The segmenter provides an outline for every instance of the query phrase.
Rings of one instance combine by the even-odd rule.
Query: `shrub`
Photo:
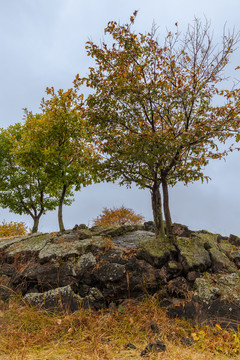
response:
[[[116,208],[114,207],[109,209],[105,207],[102,212],[98,217],[93,220],[95,226],[116,226],[127,225],[142,224],[145,219],[140,214],[136,214],[132,209],[125,208],[124,206],[119,207],[121,208]]]
[[[23,222],[12,222],[12,221],[7,223],[4,219],[0,225],[0,237],[7,237],[21,235],[26,235],[28,231],[27,225]]]

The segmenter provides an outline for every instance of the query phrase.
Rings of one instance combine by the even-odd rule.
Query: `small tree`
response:
[[[105,207],[102,212],[93,222],[95,226],[118,226],[127,225],[142,224],[144,220],[144,217],[140,215],[135,213],[132,209],[126,208],[122,205],[119,209],[114,207],[109,209]]]
[[[220,158],[226,154],[226,150],[220,151],[217,145],[217,140],[224,143],[233,133],[236,126],[239,109],[235,102],[235,97],[238,91],[220,91],[219,85],[223,79],[222,75],[239,36],[233,33],[224,34],[221,50],[217,49],[213,44],[208,21],[203,26],[197,18],[182,36],[177,29],[173,33],[168,32],[161,45],[156,37],[156,32],[154,28],[150,34],[136,34],[131,30],[137,13],[136,11],[128,24],[122,26],[114,22],[109,22],[105,32],[112,36],[112,45],[103,43],[100,47],[89,41],[87,45],[88,55],[95,59],[95,67],[90,68],[89,76],[85,79],[76,78],[76,85],[84,82],[95,91],[87,98],[89,123],[91,127],[93,136],[106,158],[105,165],[108,172],[108,178],[119,178],[121,185],[135,183],[141,188],[149,188],[151,195],[156,235],[165,236],[162,211],[161,186],[163,193],[163,205],[168,236],[171,236],[171,219],[168,195],[168,185],[173,186],[179,181],[188,182],[206,178],[202,170],[211,158]],[[214,106],[214,100],[220,96],[225,103],[221,106]]]
[[[78,95],[75,89],[70,89],[64,92],[61,88],[56,94],[54,88],[47,88],[46,92],[51,97],[47,100],[43,99],[41,105],[42,113],[33,115],[31,112],[26,112],[26,118],[24,126],[24,140],[20,145],[20,151],[22,155],[22,163],[25,167],[33,169],[41,168],[44,172],[51,190],[58,199],[58,219],[60,231],[63,232],[64,228],[62,212],[63,204],[70,205],[73,200],[73,187],[78,191],[82,186],[86,186],[97,180],[97,175],[94,171],[94,164],[97,160],[97,156],[92,145],[88,140],[85,126],[83,100],[82,95]]]
[[[20,161],[23,154],[15,151],[15,145],[21,143],[23,132],[23,128],[21,124],[18,123],[0,131],[0,206],[20,215],[27,214],[31,216],[34,222],[32,230],[32,234],[38,231],[39,219],[47,210],[53,210],[57,205],[57,199],[50,190],[46,176],[42,168],[29,169],[22,166]]]

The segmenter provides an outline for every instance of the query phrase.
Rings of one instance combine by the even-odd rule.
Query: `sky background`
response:
[[[240,30],[239,20],[240,0],[203,0],[199,1],[183,0],[84,0],[0,0],[0,42],[1,46],[0,67],[0,127],[6,127],[23,119],[23,107],[37,113],[47,86],[66,89],[70,88],[76,74],[87,75],[89,66],[93,64],[86,54],[85,43],[90,39],[99,45],[104,36],[104,29],[109,21],[114,20],[126,24],[135,9],[139,11],[135,24],[135,30],[141,32],[150,31],[153,21],[159,26],[159,35],[165,35],[166,29],[171,30],[177,21],[180,31],[186,29],[187,24],[192,22],[194,17],[210,19],[216,42],[220,42],[224,24],[231,29]],[[213,179],[207,184],[196,183],[186,186],[179,184],[170,190],[170,202],[173,221],[185,224],[195,230],[204,229],[225,235],[232,233],[240,236],[240,152],[229,155],[226,161],[213,160],[204,172]],[[91,226],[93,218],[100,214],[103,208],[124,205],[145,216],[146,220],[152,220],[151,200],[149,191],[139,190],[134,186],[130,189],[113,184],[104,183],[90,186],[77,193],[73,205],[65,208],[63,214],[66,228],[71,228],[76,224],[84,223]],[[57,212],[49,212],[40,219],[39,230],[43,232],[57,231]],[[16,215],[0,208],[0,221],[24,221],[30,228],[32,225],[31,217]],[[232,56],[231,64],[227,68],[229,76],[234,72],[230,70],[240,64],[240,51],[238,48]]]

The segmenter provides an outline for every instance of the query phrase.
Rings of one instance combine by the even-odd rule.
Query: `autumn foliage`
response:
[[[23,222],[6,222],[4,219],[0,225],[0,237],[7,237],[21,235],[27,235],[28,231],[28,229],[25,223]]]
[[[94,139],[103,155],[107,176],[118,180],[121,185],[136,185],[142,189],[149,189],[151,194],[153,215],[156,234],[161,237],[165,237],[163,214],[165,218],[167,236],[172,237],[172,222],[169,203],[168,188],[181,182],[185,184],[199,180],[208,180],[203,171],[211,159],[221,159],[234,147],[218,147],[219,143],[225,144],[226,140],[234,137],[239,126],[240,103],[239,103],[240,89],[222,90],[221,84],[224,79],[224,71],[239,40],[239,35],[232,32],[224,34],[221,46],[217,46],[213,43],[210,24],[207,20],[202,23],[198,18],[189,26],[184,34],[179,31],[177,23],[174,31],[160,38],[154,26],[149,33],[136,33],[133,28],[137,11],[135,11],[128,24],[120,24],[113,21],[109,22],[104,32],[113,40],[98,45],[88,40],[86,47],[88,55],[95,61],[95,65],[89,68],[89,74],[85,81],[91,92],[87,99],[87,115]],[[77,75],[75,83],[82,84]]]
[[[144,220],[144,217],[139,214],[135,214],[135,213],[132,209],[126,208],[122,205],[119,209],[114,207],[109,209],[105,207],[102,212],[102,214],[97,217],[94,221],[94,225],[97,226],[118,226],[127,225],[142,224]]]

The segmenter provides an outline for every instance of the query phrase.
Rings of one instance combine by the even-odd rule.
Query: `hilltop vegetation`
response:
[[[112,40],[108,43],[103,43],[99,46],[90,41],[86,43],[87,54],[94,59],[94,66],[89,68],[89,73],[84,79],[77,74],[70,89],[57,91],[52,87],[46,88],[47,98],[43,98],[40,104],[41,112],[34,114],[26,109],[23,121],[0,131],[0,206],[18,214],[29,214],[33,220],[32,233],[37,232],[41,216],[49,210],[58,209],[59,230],[64,233],[64,225],[62,213],[63,205],[70,205],[73,200],[73,193],[90,184],[102,181],[116,182],[129,186],[134,183],[140,188],[149,189],[151,194],[155,234],[161,238],[165,237],[165,229],[168,239],[173,238],[171,214],[169,204],[168,189],[180,181],[186,184],[193,181],[208,179],[203,170],[211,159],[221,159],[236,148],[235,141],[239,140],[239,117],[240,107],[239,96],[240,90],[236,87],[231,90],[221,88],[227,66],[239,40],[239,34],[232,32],[224,33],[221,46],[213,43],[209,21],[196,19],[188,27],[184,34],[180,32],[176,22],[174,31],[158,38],[155,27],[148,33],[135,33],[133,27],[137,14],[136,10],[131,17],[129,23],[123,25],[110,21],[105,30]],[[82,92],[86,85],[90,90],[90,94],[85,98]],[[229,139],[233,142],[230,146],[225,145]],[[164,229],[163,212],[166,224]]]

